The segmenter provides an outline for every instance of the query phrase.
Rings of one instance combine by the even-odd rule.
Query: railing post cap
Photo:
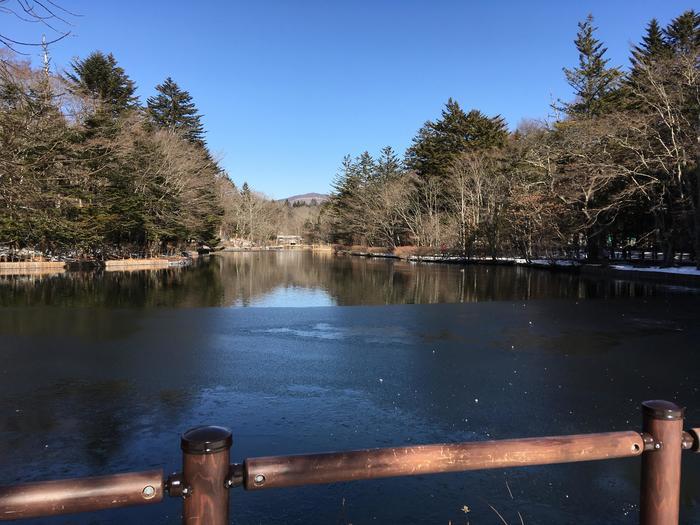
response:
[[[224,427],[216,426],[199,426],[186,431],[181,438],[181,449],[188,454],[213,454],[230,448],[232,444],[232,434],[230,430]]]
[[[685,409],[672,402],[663,400],[649,400],[642,403],[642,409],[644,417],[649,417],[653,419],[672,420],[678,420],[684,418]]]

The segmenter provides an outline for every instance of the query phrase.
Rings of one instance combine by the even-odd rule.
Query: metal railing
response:
[[[183,500],[183,523],[202,525],[223,525],[229,523],[229,496],[232,488],[240,486],[247,490],[261,490],[294,486],[391,477],[588,461],[641,456],[640,524],[645,525],[678,525],[682,450],[700,451],[700,427],[683,431],[684,409],[670,402],[655,400],[642,403],[643,421],[642,432],[628,431],[561,436],[371,449],[317,454],[250,458],[239,464],[230,464],[231,432],[224,427],[208,426],[191,429],[182,435],[183,470],[166,478],[160,470],[76,479],[31,483],[0,487],[0,521],[90,511],[161,502],[165,493]]]

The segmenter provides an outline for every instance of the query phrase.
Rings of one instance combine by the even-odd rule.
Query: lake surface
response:
[[[302,252],[218,254],[185,269],[0,278],[0,484],[164,467],[167,472],[180,470],[179,433],[193,426],[212,423],[230,427],[234,433],[233,461],[247,457],[395,445],[640,429],[639,402],[660,397],[687,405],[688,426],[700,424],[700,296],[697,289],[585,277],[526,268],[420,264]],[[613,461],[390,479],[248,493],[236,488],[232,493],[233,523],[355,523],[502,523],[488,505],[495,507],[511,525],[519,523],[518,510],[527,524],[637,523],[639,459]],[[179,523],[180,500],[168,499],[161,505],[25,522],[30,523]],[[700,523],[700,456],[685,452],[681,523]]]

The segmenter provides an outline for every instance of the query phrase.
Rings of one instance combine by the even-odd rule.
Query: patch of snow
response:
[[[611,265],[610,268],[615,270],[628,271],[648,272],[655,273],[700,276],[700,270],[694,267],[689,266],[683,267],[637,267],[629,265]]]
[[[580,267],[586,265],[585,260],[582,261],[570,259],[556,259],[540,258],[528,260],[520,257],[498,257],[494,260],[501,262],[506,262],[533,267],[541,267],[545,268],[560,267]],[[619,264],[608,267],[615,270],[643,272],[692,276],[700,276],[700,270],[692,266],[674,267],[667,268],[661,267],[641,267],[625,264]],[[491,257],[482,257],[478,256],[470,258],[445,254],[445,255],[433,254],[435,255],[407,255],[406,260],[412,263],[421,262],[491,262],[495,259]],[[389,254],[362,254],[355,252],[360,255],[366,255],[384,257],[396,257],[395,255]]]

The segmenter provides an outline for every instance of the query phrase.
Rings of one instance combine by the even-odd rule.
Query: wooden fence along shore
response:
[[[65,262],[4,262],[0,261],[0,276],[25,275],[47,275],[61,273],[65,271]]]
[[[40,482],[0,487],[0,521],[99,510],[161,502],[165,494],[183,500],[182,521],[189,525],[224,525],[229,523],[229,502],[231,490],[236,487],[254,491],[295,486],[392,477],[605,460],[628,457],[641,457],[640,504],[640,525],[678,525],[679,519],[681,475],[681,455],[683,450],[700,451],[700,427],[684,431],[684,409],[668,401],[655,400],[642,403],[642,430],[491,441],[395,447],[318,454],[249,458],[240,463],[229,463],[233,436],[228,429],[216,426],[197,427],[184,433],[181,438],[183,470],[164,478],[162,470],[155,470],[88,478]]]
[[[54,274],[69,270],[84,270],[103,269],[107,271],[130,271],[168,268],[173,267],[187,266],[192,260],[201,256],[195,251],[191,251],[185,256],[168,256],[141,258],[116,259],[101,261],[95,260],[77,261],[8,261],[0,259],[0,276],[25,275]],[[280,245],[250,248],[238,248],[226,247],[219,251],[226,252],[243,252],[266,251],[295,250],[310,250],[316,252],[332,252],[332,245]]]
[[[117,270],[127,268],[136,268],[151,269],[166,268],[171,265],[171,261],[166,258],[145,258],[141,259],[130,259],[108,260],[103,263],[106,270]]]
[[[197,253],[193,256],[185,257],[165,257],[143,258],[121,259],[101,261],[78,261],[74,262],[56,261],[16,261],[0,262],[0,275],[27,275],[60,273],[70,269],[97,269],[101,268],[107,271],[124,271],[137,270],[160,269],[176,266],[184,266],[188,264],[191,258],[197,258]]]
[[[58,273],[70,269],[92,269],[101,268],[107,271],[127,271],[136,270],[159,269],[171,267],[184,266],[200,256],[196,251],[192,251],[186,256],[169,256],[141,258],[117,259],[101,261],[93,260],[68,262],[64,261],[7,261],[0,259],[0,275],[32,275],[44,273]],[[331,252],[333,248],[329,245],[280,245],[257,248],[225,248],[220,251],[227,252],[272,251],[282,250],[308,250],[322,252]]]
[[[16,262],[4,262],[0,261],[0,271],[23,270],[33,271],[46,270],[61,270],[65,268],[66,264],[65,262],[51,262],[47,261],[39,262],[30,261]]]

